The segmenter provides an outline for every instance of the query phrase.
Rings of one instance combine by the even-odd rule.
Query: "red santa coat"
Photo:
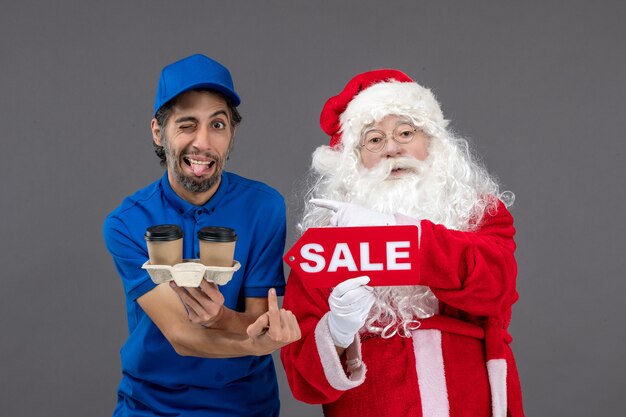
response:
[[[511,338],[507,331],[512,305],[517,299],[515,284],[517,268],[514,256],[515,248],[513,218],[500,201],[495,213],[486,212],[478,231],[467,232],[451,230],[426,220],[420,221],[420,270],[416,272],[416,285],[429,286],[439,301],[439,314],[421,321],[419,329],[413,331],[411,338],[397,336],[387,339],[368,333],[358,335],[340,362],[327,327],[329,290],[313,290],[304,286],[299,276],[292,272],[287,283],[283,306],[296,314],[302,333],[302,339],[281,349],[281,357],[291,389],[295,397],[304,402],[322,404],[326,416],[345,416],[488,417],[523,417],[521,390],[516,365],[509,345]]]

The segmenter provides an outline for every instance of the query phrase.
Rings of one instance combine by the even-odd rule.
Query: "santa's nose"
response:
[[[386,157],[391,157],[399,155],[403,152],[403,148],[401,144],[397,143],[396,141],[392,139],[388,139],[385,144],[385,146],[383,150],[385,158]]]

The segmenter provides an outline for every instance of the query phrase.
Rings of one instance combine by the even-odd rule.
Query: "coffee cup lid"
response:
[[[198,232],[197,236],[199,240],[215,242],[232,242],[237,240],[237,235],[234,229],[225,227],[208,226],[203,228]]]
[[[180,226],[172,224],[165,224],[161,225],[158,225],[147,228],[144,237],[146,241],[171,241],[183,238],[184,234]]]

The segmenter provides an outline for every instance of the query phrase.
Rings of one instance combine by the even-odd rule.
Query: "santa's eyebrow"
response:
[[[414,125],[414,124],[413,120],[409,117],[400,117],[396,123],[395,126],[396,127],[403,124],[407,124]]]
[[[377,132],[384,133],[384,131],[380,129],[377,129],[373,127],[371,127],[363,129],[363,134],[366,134],[373,131]]]
[[[409,124],[414,126],[415,124],[411,117],[403,116],[399,116],[399,117],[395,124],[394,125],[394,129],[399,126],[405,124]],[[374,127],[375,122],[372,122],[364,127],[362,131],[363,134],[370,133],[368,132],[375,131],[385,133],[382,129]]]

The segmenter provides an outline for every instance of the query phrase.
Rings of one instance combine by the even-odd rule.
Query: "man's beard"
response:
[[[200,153],[192,153],[183,152],[177,155],[169,146],[169,140],[164,135],[163,140],[163,146],[166,156],[168,169],[173,175],[176,181],[186,190],[193,193],[202,193],[211,189],[220,179],[224,164],[225,159],[215,153],[208,151]],[[208,178],[196,177],[185,173],[181,168],[180,164],[184,163],[180,155],[184,153],[191,156],[195,155],[199,156],[208,157],[215,161],[215,170]]]

